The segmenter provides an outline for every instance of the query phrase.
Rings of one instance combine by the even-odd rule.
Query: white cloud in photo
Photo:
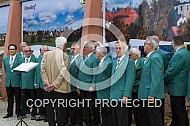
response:
[[[51,12],[43,12],[39,14],[38,17],[40,21],[44,23],[44,22],[47,24],[53,23],[55,19],[56,21],[57,17],[55,13]],[[46,24],[42,24],[44,25]]]
[[[68,14],[65,20],[65,22],[69,22],[73,20],[74,16],[73,14]]]

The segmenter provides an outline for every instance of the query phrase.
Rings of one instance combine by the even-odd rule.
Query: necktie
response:
[[[115,71],[118,67],[120,63],[120,60],[118,59],[115,69]]]
[[[10,68],[12,68],[13,62],[13,57],[11,56],[10,64]]]
[[[26,59],[26,63],[28,63],[29,59],[27,57]]]
[[[74,56],[73,55],[70,63],[71,64],[72,64],[74,60]]]

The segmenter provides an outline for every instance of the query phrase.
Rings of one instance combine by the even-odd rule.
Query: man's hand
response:
[[[154,103],[154,97],[152,96],[148,96],[148,102],[150,102]]]
[[[126,104],[128,100],[128,97],[124,96],[123,95],[122,102],[124,104]]]
[[[81,88],[77,87],[76,91],[78,94],[79,96],[80,94],[80,89]]]
[[[90,87],[89,90],[89,92],[94,92],[95,91],[95,87]]]

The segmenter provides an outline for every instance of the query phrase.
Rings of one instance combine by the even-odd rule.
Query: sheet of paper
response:
[[[18,66],[17,67],[12,70],[14,71],[27,72],[29,71],[38,65],[38,63],[31,62],[29,63],[23,63]]]

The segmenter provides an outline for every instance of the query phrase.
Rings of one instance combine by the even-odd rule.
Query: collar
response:
[[[74,61],[79,55],[78,53],[77,55],[73,56]]]
[[[179,47],[176,51],[176,52],[180,50],[178,49],[180,49],[185,46],[183,46]]]
[[[91,56],[93,52],[91,52],[91,53],[86,56],[90,57]]]
[[[126,55],[124,55],[121,57],[117,59],[121,61],[124,57]]]
[[[156,50],[151,51],[151,52],[147,54],[146,58],[147,58]]]
[[[100,61],[100,63],[103,63],[104,60],[107,55],[103,57]]]

